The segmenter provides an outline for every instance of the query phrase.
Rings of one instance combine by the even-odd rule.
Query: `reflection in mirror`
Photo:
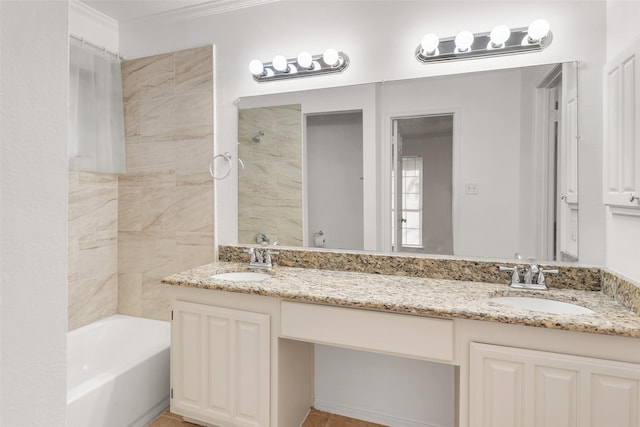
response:
[[[575,63],[567,63],[297,92],[241,98],[239,113],[239,156],[247,166],[239,181],[238,243],[278,242],[283,245],[383,251],[393,251],[502,259],[517,256],[542,260],[577,261],[578,200],[577,195],[577,79]]]

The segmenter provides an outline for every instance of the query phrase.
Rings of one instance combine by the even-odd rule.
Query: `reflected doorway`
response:
[[[363,122],[362,111],[315,114],[306,116],[305,179],[307,246],[314,247],[336,249],[363,250],[364,246],[363,211]]]
[[[393,143],[392,196],[392,247],[395,252],[406,252],[453,255],[453,113],[426,116],[395,118],[392,123]]]

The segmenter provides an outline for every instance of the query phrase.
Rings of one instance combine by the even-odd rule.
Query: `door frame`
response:
[[[459,219],[460,193],[459,189],[460,183],[460,172],[459,167],[461,160],[461,133],[462,113],[460,108],[456,107],[447,108],[442,107],[435,109],[427,109],[403,111],[387,111],[382,113],[382,146],[380,152],[380,159],[379,168],[381,180],[379,191],[378,217],[380,218],[381,246],[381,251],[392,251],[391,237],[392,229],[391,201],[392,195],[392,182],[391,178],[394,147],[393,146],[393,121],[399,119],[406,119],[429,116],[453,115],[453,126],[452,151],[453,155],[452,168],[452,214],[453,236],[453,254],[456,255],[456,251],[459,246]]]

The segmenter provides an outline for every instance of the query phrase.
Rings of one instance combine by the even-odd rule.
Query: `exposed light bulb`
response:
[[[498,25],[493,28],[490,34],[490,42],[492,48],[498,48],[503,47],[505,42],[510,38],[511,30],[505,25]]]
[[[458,51],[460,52],[464,52],[468,51],[471,47],[474,41],[474,34],[469,31],[465,30],[458,33],[455,38],[454,42]]]
[[[438,35],[431,33],[427,33],[422,39],[421,43],[421,47],[424,53],[428,55],[435,55],[440,41]]]
[[[307,52],[302,52],[298,55],[297,60],[298,64],[303,68],[308,70],[313,68],[313,60],[312,55]]]
[[[253,60],[249,62],[249,69],[252,74],[258,76],[258,75],[262,75],[264,72],[264,67],[262,62],[256,59]]]
[[[528,28],[528,36],[531,41],[535,42],[539,41],[547,35],[550,29],[550,26],[547,20],[541,19],[537,19],[530,24]]]
[[[338,65],[339,61],[339,56],[338,52],[334,49],[331,48],[326,50],[323,54],[323,61],[328,65],[332,67]]]
[[[272,63],[273,67],[276,71],[283,72],[287,72],[289,68],[288,65],[287,60],[284,56],[280,55],[278,55],[273,58]]]

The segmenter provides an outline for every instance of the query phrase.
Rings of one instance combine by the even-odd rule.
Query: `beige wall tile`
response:
[[[116,273],[118,272],[117,255],[117,242],[116,233],[109,231],[103,236],[99,236],[94,240],[79,240],[79,255],[78,253],[79,266],[78,270],[79,280],[83,280],[98,277],[102,277]]]
[[[69,228],[69,262],[68,281],[69,285],[68,306],[68,327],[72,329],[92,322],[108,315],[115,313],[116,305],[115,297],[117,292],[117,227],[118,203],[117,176],[82,172],[69,172],[69,208],[68,212]]]
[[[143,276],[142,285],[142,316],[148,318],[167,321],[170,320],[170,300],[168,294],[168,285],[161,284],[161,278],[152,276]]]
[[[185,135],[191,135],[191,129],[209,126],[213,126],[213,103],[212,94],[206,92],[188,95],[175,97],[175,123],[174,136],[181,138]]]
[[[117,307],[118,313],[134,316],[142,316],[142,273],[122,273],[118,275],[118,286]]]
[[[176,166],[176,185],[180,186],[187,185],[206,185],[211,183],[212,179],[209,170],[209,165],[212,159],[213,153],[213,139],[212,134],[204,138],[192,140],[184,140],[176,142],[176,154],[175,158]]]
[[[176,223],[178,211],[177,202],[178,195],[176,187],[156,187],[152,188],[143,188],[138,206],[142,231],[176,231],[177,227]]]
[[[181,95],[189,93],[201,93],[213,90],[213,46],[208,46],[175,52],[175,91],[176,95]]]
[[[208,170],[213,151],[213,58],[211,45],[170,54],[137,60],[123,67],[123,86],[127,87],[125,95],[126,113],[131,125],[127,132],[127,173],[119,177],[118,236],[118,310],[122,313],[165,320],[169,320],[169,303],[166,286],[161,284],[161,279],[169,274],[211,262],[214,256],[213,221],[213,183]],[[169,82],[174,85],[175,91],[169,90]],[[151,80],[142,83],[143,76]],[[140,125],[136,134],[136,122]]]
[[[178,211],[176,217],[176,231],[183,232],[208,232],[213,233],[214,229],[213,212],[213,205],[214,201],[212,184],[208,185],[196,186],[186,186],[178,187],[177,191],[178,195],[177,204]]]
[[[151,142],[142,142],[133,144],[129,144],[126,148],[126,158],[127,174],[129,174],[140,171],[169,170],[175,168],[176,146],[175,142],[169,141],[155,141]]]
[[[175,186],[176,179],[175,174],[175,166],[164,168],[149,168],[144,170],[134,171],[130,173],[119,175],[119,188],[148,187],[153,187],[164,186],[171,187]]]
[[[80,327],[116,313],[117,309],[117,273],[104,276],[69,282],[69,286],[68,329],[70,330]]]
[[[177,233],[176,261],[181,269],[188,269],[214,262],[214,237],[213,233],[204,234],[202,233]]]
[[[141,142],[145,142],[168,141],[172,140],[176,124],[176,100],[173,96],[168,98],[142,100],[140,103],[140,134]]]
[[[159,98],[173,96],[174,92],[174,57],[172,53],[124,61],[121,67],[122,72],[123,92],[123,97],[125,102]]]
[[[283,244],[297,245],[302,243],[302,160],[301,141],[302,119],[300,104],[264,108],[244,109],[239,111],[239,156],[245,163],[245,170],[239,181],[239,243],[255,243],[254,236],[260,232],[269,234],[271,241],[279,240]],[[251,139],[259,129],[265,132],[259,143],[254,143]]]
[[[140,136],[140,108],[139,101],[132,101],[124,103],[123,108],[124,117],[125,133],[125,139],[129,142],[135,138]]]
[[[118,195],[118,230],[123,231],[142,231],[142,223],[140,202],[142,197],[143,187],[137,187],[131,188],[127,187],[119,188]]]

